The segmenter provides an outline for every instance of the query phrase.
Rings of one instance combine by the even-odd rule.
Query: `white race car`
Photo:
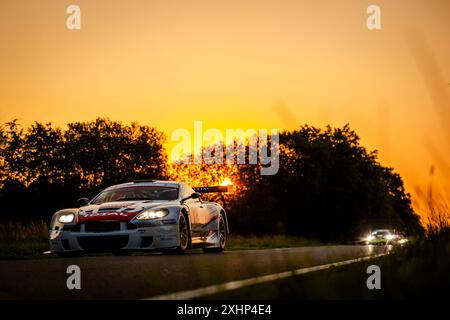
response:
[[[84,198],[79,199],[80,208],[64,209],[54,213],[50,226],[50,244],[51,252],[61,255],[71,255],[86,252],[110,252],[121,255],[143,250],[157,250],[167,253],[182,253],[191,248],[202,248],[206,252],[221,252],[225,247],[229,232],[227,215],[223,207],[217,203],[201,201],[201,193],[212,192],[226,192],[229,188],[220,186],[216,187],[205,187],[193,189],[186,184],[180,182],[149,180],[140,180],[113,186],[102,191],[91,200]]]

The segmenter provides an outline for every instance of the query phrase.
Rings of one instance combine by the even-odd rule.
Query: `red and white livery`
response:
[[[91,200],[84,198],[79,199],[80,208],[63,209],[54,214],[50,226],[50,247],[52,252],[62,255],[68,255],[86,252],[111,252],[115,254],[128,254],[134,251],[149,250],[157,250],[168,253],[182,253],[191,248],[202,248],[206,252],[221,252],[225,247],[229,232],[227,215],[223,207],[217,203],[201,201],[201,193],[210,192],[222,192],[227,191],[227,187],[205,187],[193,189],[186,184],[179,182],[151,180],[139,180],[132,182],[112,186],[104,190]]]

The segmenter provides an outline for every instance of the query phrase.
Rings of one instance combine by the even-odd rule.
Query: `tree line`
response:
[[[60,208],[76,206],[76,198],[87,195],[93,196],[100,190],[112,184],[146,177],[167,178],[167,157],[163,149],[164,135],[156,129],[134,123],[130,125],[99,118],[94,121],[69,123],[65,130],[46,124],[36,122],[25,130],[18,125],[17,121],[12,121],[3,126],[0,131],[1,154],[0,159],[0,178],[1,194],[0,219],[23,219],[47,217]]]
[[[326,240],[346,240],[374,228],[388,227],[414,234],[423,231],[418,217],[412,209],[410,196],[405,190],[402,178],[393,169],[382,166],[378,161],[376,152],[370,152],[360,145],[359,137],[349,126],[321,129],[304,125],[298,129],[280,133],[279,162],[279,172],[272,176],[261,176],[258,165],[240,164],[197,164],[169,163],[164,148],[165,135],[155,128],[134,123],[128,125],[101,117],[93,121],[69,123],[65,129],[37,122],[24,129],[15,120],[0,127],[0,220],[49,219],[53,212],[61,208],[77,206],[76,199],[83,196],[91,197],[109,185],[145,178],[168,179],[187,182],[192,186],[219,184],[225,177],[234,183],[234,192],[225,196],[232,232],[253,234],[284,233]],[[215,196],[218,201],[224,200]]]

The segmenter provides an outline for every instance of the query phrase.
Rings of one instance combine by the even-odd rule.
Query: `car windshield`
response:
[[[373,235],[376,236],[385,236],[390,234],[390,231],[386,230],[379,230],[381,231],[377,231],[373,232]]]
[[[152,201],[157,200],[163,200],[170,201],[178,199],[178,188],[174,187],[154,186],[143,186],[141,187],[128,187],[109,190],[103,191],[96,197],[91,201],[91,204],[99,204],[107,202],[142,200]]]

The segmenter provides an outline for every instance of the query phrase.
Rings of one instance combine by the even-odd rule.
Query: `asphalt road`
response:
[[[219,254],[207,254],[200,252],[192,252],[176,256],[169,256],[156,253],[152,254],[128,256],[88,256],[76,258],[56,258],[16,261],[0,261],[0,299],[141,299],[218,284],[260,276],[362,257],[383,252],[383,247],[353,246],[329,246],[325,247],[311,247],[238,251],[229,251]],[[68,290],[66,285],[67,275],[66,270],[69,265],[78,265],[81,270],[81,290]]]

